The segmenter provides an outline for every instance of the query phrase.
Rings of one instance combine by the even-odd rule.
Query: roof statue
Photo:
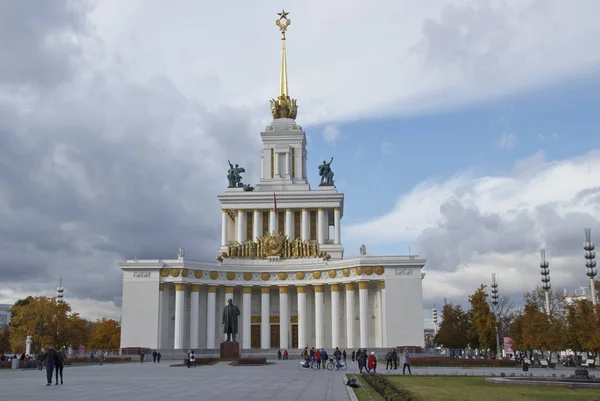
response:
[[[278,14],[280,18],[275,21],[281,33],[282,46],[281,55],[280,86],[280,92],[278,98],[270,100],[271,108],[273,119],[288,118],[296,120],[297,115],[297,108],[296,99],[291,99],[288,92],[287,67],[285,43],[286,39],[285,35],[288,27],[291,23],[291,20],[287,18],[288,13],[283,10]]]

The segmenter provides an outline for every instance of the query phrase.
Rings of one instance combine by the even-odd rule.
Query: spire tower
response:
[[[272,115],[274,120],[282,118],[289,118],[295,120],[297,115],[297,110],[296,99],[291,99],[288,90],[287,65],[286,52],[286,31],[291,22],[292,21],[286,17],[289,13],[282,10],[282,12],[278,14],[280,18],[275,21],[281,33],[281,38],[282,44],[281,51],[280,84],[279,95],[277,99],[272,99],[270,102]]]

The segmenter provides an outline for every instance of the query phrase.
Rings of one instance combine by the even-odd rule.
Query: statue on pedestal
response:
[[[238,329],[238,316],[240,315],[240,311],[238,307],[234,305],[232,299],[228,299],[228,305],[224,308],[222,318],[222,323],[224,326],[224,332],[227,336],[226,341],[231,341],[235,342]]]
[[[235,166],[228,160],[230,168],[229,168],[227,176],[229,185],[227,186],[230,188],[243,188],[246,186],[242,182],[241,172],[242,173],[246,172],[244,168],[239,166],[239,164],[235,164]]]
[[[330,166],[333,160],[333,156],[328,164],[325,160],[324,160],[321,165],[318,166],[319,172],[319,174],[321,178],[320,186],[334,186],[334,182],[333,178],[334,174]]]

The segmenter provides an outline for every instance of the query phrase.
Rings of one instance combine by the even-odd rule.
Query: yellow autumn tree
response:
[[[482,284],[469,298],[469,302],[471,303],[471,318],[472,336],[479,348],[484,350],[495,349],[496,343],[496,317],[490,309],[488,301],[487,302],[488,295],[485,290],[486,286]]]
[[[120,339],[121,329],[118,322],[116,320],[103,318],[96,321],[91,330],[90,338],[88,344],[92,349],[102,349],[106,350],[111,349],[120,349]]]

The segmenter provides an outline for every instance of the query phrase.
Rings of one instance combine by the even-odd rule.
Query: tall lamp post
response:
[[[492,291],[491,289],[492,294],[491,296],[492,300],[492,304],[494,307],[494,313],[496,317],[496,323],[495,327],[496,331],[496,359],[500,354],[500,350],[499,333],[498,326],[499,322],[498,311],[498,284],[496,280],[496,274],[492,272]]]
[[[586,273],[590,280],[590,284],[591,294],[593,305],[597,303],[595,291],[595,284],[594,280],[597,274],[595,257],[595,247],[591,239],[591,228],[586,228],[585,233],[586,241],[583,246],[584,250],[584,254],[586,261],[586,266],[588,269],[587,273]]]
[[[545,299],[546,313],[549,317],[550,313],[549,290],[551,289],[550,278],[549,264],[547,260],[546,261],[545,249],[541,249],[541,261],[540,265],[542,278],[542,287],[545,292]]]

